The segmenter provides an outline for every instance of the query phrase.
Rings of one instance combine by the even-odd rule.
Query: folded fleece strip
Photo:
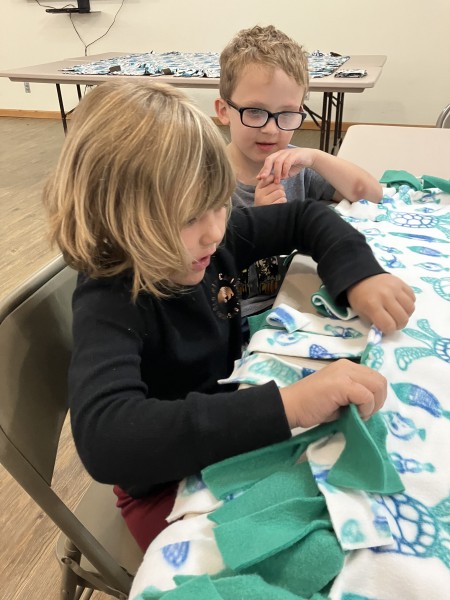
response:
[[[166,592],[162,592],[153,587],[147,588],[133,600],[233,600],[244,599],[249,600],[253,599],[276,600],[306,600],[305,598],[280,587],[276,587],[266,582],[259,575],[243,575],[214,579],[206,575],[195,577],[175,577],[179,584],[177,588]],[[328,600],[328,596],[314,593],[308,600]]]

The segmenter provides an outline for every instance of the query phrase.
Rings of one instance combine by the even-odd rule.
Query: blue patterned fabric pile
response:
[[[62,69],[63,73],[77,73],[81,75],[106,75],[151,76],[172,75],[178,77],[201,77],[220,78],[219,54],[210,52],[204,53],[199,52],[191,53],[173,51],[162,53],[149,52],[145,53],[135,53],[78,65]],[[310,78],[317,78],[326,76],[331,74],[349,59],[349,56],[337,56],[316,52],[308,56]]]

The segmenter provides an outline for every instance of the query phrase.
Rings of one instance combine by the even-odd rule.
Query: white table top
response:
[[[384,125],[355,125],[349,127],[338,153],[339,157],[353,162],[364,168],[378,179],[382,176],[385,170],[404,170],[416,176],[431,175],[450,180],[450,129],[415,127],[407,127]]]
[[[49,63],[0,71],[0,77],[7,77],[12,81],[20,82],[41,83],[95,85],[111,79],[111,75],[82,75],[75,73],[62,73],[61,69],[80,64],[129,54],[129,52],[110,52],[86,57],[69,58]],[[365,89],[374,87],[382,72],[382,68],[386,60],[386,55],[354,55],[342,67],[342,69],[367,69],[367,76],[362,78],[336,78],[332,75],[326,77],[310,79],[310,91],[329,92],[362,93]],[[153,79],[179,87],[211,89],[218,88],[219,78],[212,78],[159,76],[156,78],[148,77],[149,81]],[[115,79],[129,81],[133,77],[113,75]]]

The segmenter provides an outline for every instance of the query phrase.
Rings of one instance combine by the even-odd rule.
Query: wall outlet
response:
[[[31,89],[30,84],[29,82],[24,82],[24,85],[25,93],[31,93]]]

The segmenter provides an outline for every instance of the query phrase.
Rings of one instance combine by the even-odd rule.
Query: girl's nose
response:
[[[225,227],[225,210],[216,211],[210,210],[204,217],[204,226],[202,238],[202,243],[205,245],[209,245],[218,244],[223,238]]]

